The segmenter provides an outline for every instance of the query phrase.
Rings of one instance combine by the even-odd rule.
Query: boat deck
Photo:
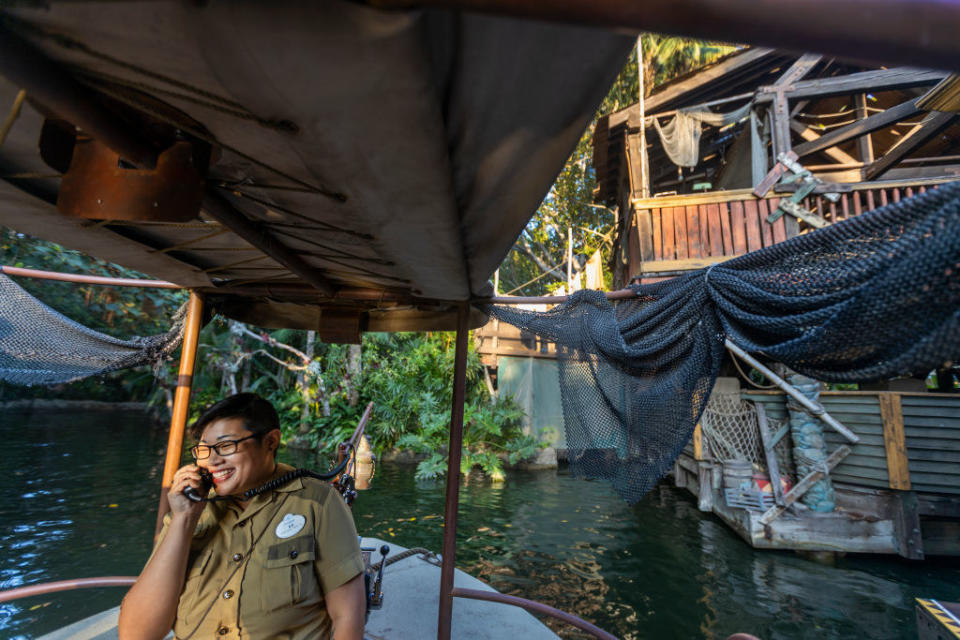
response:
[[[411,556],[386,567],[384,574],[384,608],[371,613],[365,632],[366,640],[420,640],[437,636],[440,577],[440,566],[417,556]],[[453,601],[452,637],[462,640],[496,640],[513,637],[529,640],[555,640],[559,637],[533,616],[520,608],[494,603],[458,598]],[[37,640],[117,640],[117,620],[119,606],[100,613],[43,636]],[[495,592],[490,586],[462,571],[456,569],[454,583],[455,587]],[[386,543],[392,548],[388,557],[402,553],[406,548],[389,541],[372,538],[362,538],[362,546],[378,548]],[[379,553],[375,552],[372,559],[373,564],[380,561]]]

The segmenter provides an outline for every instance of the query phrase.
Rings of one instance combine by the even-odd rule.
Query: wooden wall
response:
[[[838,482],[883,489],[891,488],[929,493],[960,494],[960,394],[873,392],[824,392],[820,400],[827,411],[861,438],[860,442],[851,447],[852,451],[834,470],[830,476]],[[745,390],[742,395],[745,399],[763,403],[769,417],[774,420],[784,420],[787,415],[784,393],[780,392],[762,392]],[[841,436],[826,427],[825,439],[831,451],[848,442]],[[902,407],[900,415],[891,415],[882,404]],[[906,450],[905,460],[898,459],[897,443]]]
[[[757,199],[749,189],[632,200],[633,215],[618,241],[624,250],[623,272],[614,274],[618,285],[628,283],[634,276],[641,276],[644,282],[652,282],[773,245],[808,230],[807,225],[789,216],[782,216],[771,224],[766,219],[778,207],[780,198],[789,194]],[[843,185],[838,202],[834,203],[821,195],[812,195],[802,202],[803,206],[831,224],[924,192],[948,179],[909,182],[898,182]]]

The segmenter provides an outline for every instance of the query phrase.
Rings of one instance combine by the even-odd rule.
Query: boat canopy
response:
[[[539,205],[620,68],[635,38],[603,28],[565,25],[444,10],[383,11],[355,3],[332,0],[318,3],[199,3],[165,2],[56,3],[47,7],[19,6],[0,13],[0,120],[11,104],[10,129],[0,148],[0,224],[205,293],[219,313],[261,326],[317,329],[330,340],[355,338],[363,330],[454,329],[455,302],[491,294],[489,279]],[[474,310],[473,327],[484,321]]]

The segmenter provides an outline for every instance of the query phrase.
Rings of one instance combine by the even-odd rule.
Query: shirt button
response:
[[[231,590],[226,590],[223,594],[223,598],[225,599],[229,599],[233,597],[235,591]]]
[[[229,633],[229,629],[225,626],[221,626],[217,631],[219,635],[226,635]]]
[[[292,559],[294,559],[297,557],[298,553],[296,550],[291,550],[289,553],[289,557]]]
[[[239,553],[235,553],[232,557],[232,558],[235,562],[239,562],[242,560],[243,556]]]

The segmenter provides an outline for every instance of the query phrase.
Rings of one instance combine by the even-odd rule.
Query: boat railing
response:
[[[450,594],[454,597],[481,600],[505,604],[522,608],[530,612],[551,617],[584,631],[593,637],[602,640],[619,640],[615,636],[594,625],[575,616],[544,604],[518,597],[507,595],[492,591],[485,591],[455,587]]]
[[[518,597],[492,592],[470,589],[454,588],[452,593],[453,597],[490,601],[520,607],[532,613],[549,616],[579,629],[600,640],[618,640],[615,636],[575,616],[544,604]],[[88,588],[132,586],[137,581],[137,576],[107,576],[101,577],[71,579],[0,590],[0,603],[36,596],[65,591]]]
[[[71,590],[89,588],[131,586],[137,581],[137,576],[107,576],[101,577],[72,579],[31,585],[4,590],[0,590],[0,603],[6,602],[18,599],[58,592]]]

